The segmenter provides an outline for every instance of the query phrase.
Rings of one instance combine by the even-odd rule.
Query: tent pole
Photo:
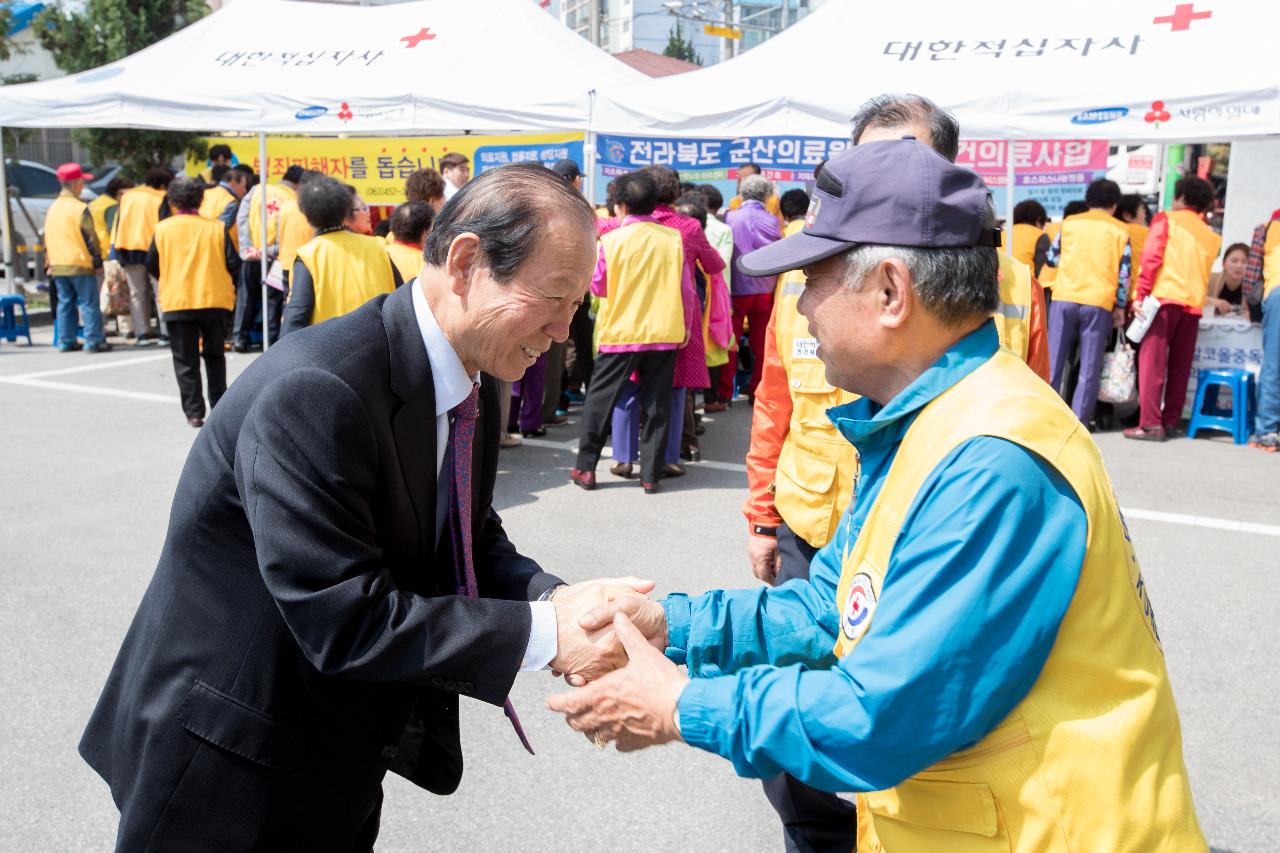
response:
[[[0,205],[0,229],[3,233],[3,258],[4,292],[12,295],[18,291],[14,275],[12,252],[12,240],[10,208],[7,179],[7,166],[4,148],[4,130],[0,127],[0,197],[3,201]]]
[[[1004,241],[1007,254],[1011,257],[1013,256],[1013,241],[1012,237],[1015,182],[1016,182],[1016,171],[1014,163],[1013,138],[1007,138],[1006,144],[1006,223],[1008,227],[1004,229]]]
[[[269,345],[269,302],[267,278],[268,274],[268,209],[267,188],[269,171],[267,156],[267,138],[265,132],[259,132],[259,158],[261,165],[260,185],[261,221],[261,244],[262,248],[260,261],[262,296],[262,318],[263,352],[265,353]]]
[[[588,123],[584,137],[584,163],[583,168],[585,175],[585,195],[590,204],[595,207],[596,180],[595,176],[596,146],[596,134],[594,128],[594,103],[596,95],[595,90],[590,90],[589,95]]]

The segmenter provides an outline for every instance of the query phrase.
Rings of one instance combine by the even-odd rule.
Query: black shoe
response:
[[[238,341],[234,343],[233,348],[236,353],[248,353],[250,350],[249,344]]]
[[[690,462],[701,462],[701,457],[699,449],[688,449],[680,452],[680,458]]]
[[[539,438],[547,435],[547,429],[540,427],[533,430],[521,430],[521,435],[525,438]]]
[[[204,424],[204,419],[200,417],[188,417],[187,421],[189,425],[194,428],[201,428]]]
[[[113,347],[111,344],[104,341],[86,346],[83,350],[87,353],[102,353],[112,351]]]
[[[57,348],[59,352],[76,352],[83,349],[83,345],[77,341],[70,344],[64,345]]]

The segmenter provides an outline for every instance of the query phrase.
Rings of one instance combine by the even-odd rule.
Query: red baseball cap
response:
[[[69,182],[79,180],[93,180],[94,176],[84,172],[79,164],[75,163],[64,163],[57,168],[56,175],[58,180],[64,182]]]

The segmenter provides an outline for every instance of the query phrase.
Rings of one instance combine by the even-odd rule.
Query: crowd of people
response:
[[[197,178],[176,177],[163,167],[150,169],[138,187],[120,177],[87,206],[78,197],[87,178],[74,163],[57,171],[64,190],[47,214],[46,239],[60,351],[106,352],[104,313],[138,345],[169,344],[188,422],[200,426],[208,410],[200,389],[199,362],[204,360],[210,407],[225,392],[225,348],[246,353],[256,346],[265,311],[266,340],[347,312],[417,276],[433,218],[470,177],[470,162],[456,151],[406,179],[405,202],[374,226],[369,205],[352,186],[296,165],[267,185],[245,164],[233,165],[229,146],[213,145],[209,170]],[[726,203],[715,186],[688,184],[673,169],[654,165],[613,180],[598,214],[599,258],[590,293],[574,317],[570,338],[537,355],[522,379],[503,389],[503,446],[508,448],[567,423],[570,406],[583,405],[579,452],[571,480],[591,490],[602,449],[612,441],[612,473],[656,491],[661,478],[685,475],[684,461],[698,461],[705,414],[722,412],[741,396],[751,406],[771,360],[776,305],[803,283],[744,273],[736,261],[802,228],[810,194],[798,188],[780,194],[756,164],[738,169],[738,194]],[[1035,296],[1001,310],[1025,330],[1027,356],[1090,429],[1111,427],[1115,409],[1099,399],[1105,353],[1125,343],[1124,331],[1148,297],[1159,305],[1136,355],[1137,412],[1123,435],[1156,442],[1179,435],[1200,320],[1206,309],[1264,322],[1266,353],[1278,346],[1264,306],[1274,287],[1269,223],[1252,243],[1228,246],[1219,273],[1210,275],[1222,241],[1203,219],[1215,200],[1211,184],[1199,177],[1185,177],[1176,184],[1172,209],[1153,216],[1143,196],[1123,195],[1114,181],[1098,179],[1052,223],[1041,203],[1029,199],[1015,206],[1007,235],[1015,261],[1009,277],[1031,276]],[[1258,426],[1251,445],[1276,451],[1276,377],[1266,368],[1259,379]],[[563,160],[552,169],[580,191],[583,177],[576,161]],[[221,222],[223,244],[215,248],[197,220]]]
[[[1213,186],[1203,178],[1188,175],[1175,183],[1172,209],[1153,215],[1142,195],[1123,195],[1115,182],[1100,178],[1089,185],[1084,199],[1068,202],[1062,221],[1051,224],[1041,203],[1023,200],[1013,211],[1012,254],[1038,275],[1048,306],[1051,369],[1050,381],[1090,430],[1109,427],[1114,419],[1113,401],[1099,400],[1105,353],[1130,345],[1124,334],[1151,299],[1149,323],[1138,340],[1135,379],[1138,409],[1123,436],[1134,440],[1162,441],[1179,436],[1201,320],[1206,316],[1233,316],[1252,322],[1263,322],[1264,366],[1259,378],[1256,426],[1249,445],[1273,452],[1280,448],[1275,431],[1280,423],[1276,367],[1278,341],[1274,318],[1267,325],[1266,303],[1280,274],[1275,255],[1266,269],[1269,223],[1259,227],[1253,245],[1238,242],[1225,248],[1221,272],[1211,272],[1224,241],[1205,221],[1215,201]]]

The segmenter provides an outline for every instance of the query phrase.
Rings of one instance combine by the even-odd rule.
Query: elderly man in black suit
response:
[[[350,314],[286,337],[245,372],[216,406],[193,447],[179,481],[161,559],[79,746],[84,759],[108,782],[121,814],[118,851],[368,851],[377,835],[383,778],[388,769],[437,794],[452,793],[463,772],[458,727],[458,695],[504,707],[522,741],[524,737],[507,697],[517,672],[550,668],[581,684],[621,664],[626,657],[613,633],[584,634],[577,621],[591,607],[629,591],[647,592],[653,584],[628,577],[567,586],[514,548],[491,505],[501,429],[494,377],[514,381],[555,341],[565,340],[596,260],[594,212],[571,186],[542,166],[510,166],[482,175],[462,188],[437,218],[417,284],[376,298]]]

